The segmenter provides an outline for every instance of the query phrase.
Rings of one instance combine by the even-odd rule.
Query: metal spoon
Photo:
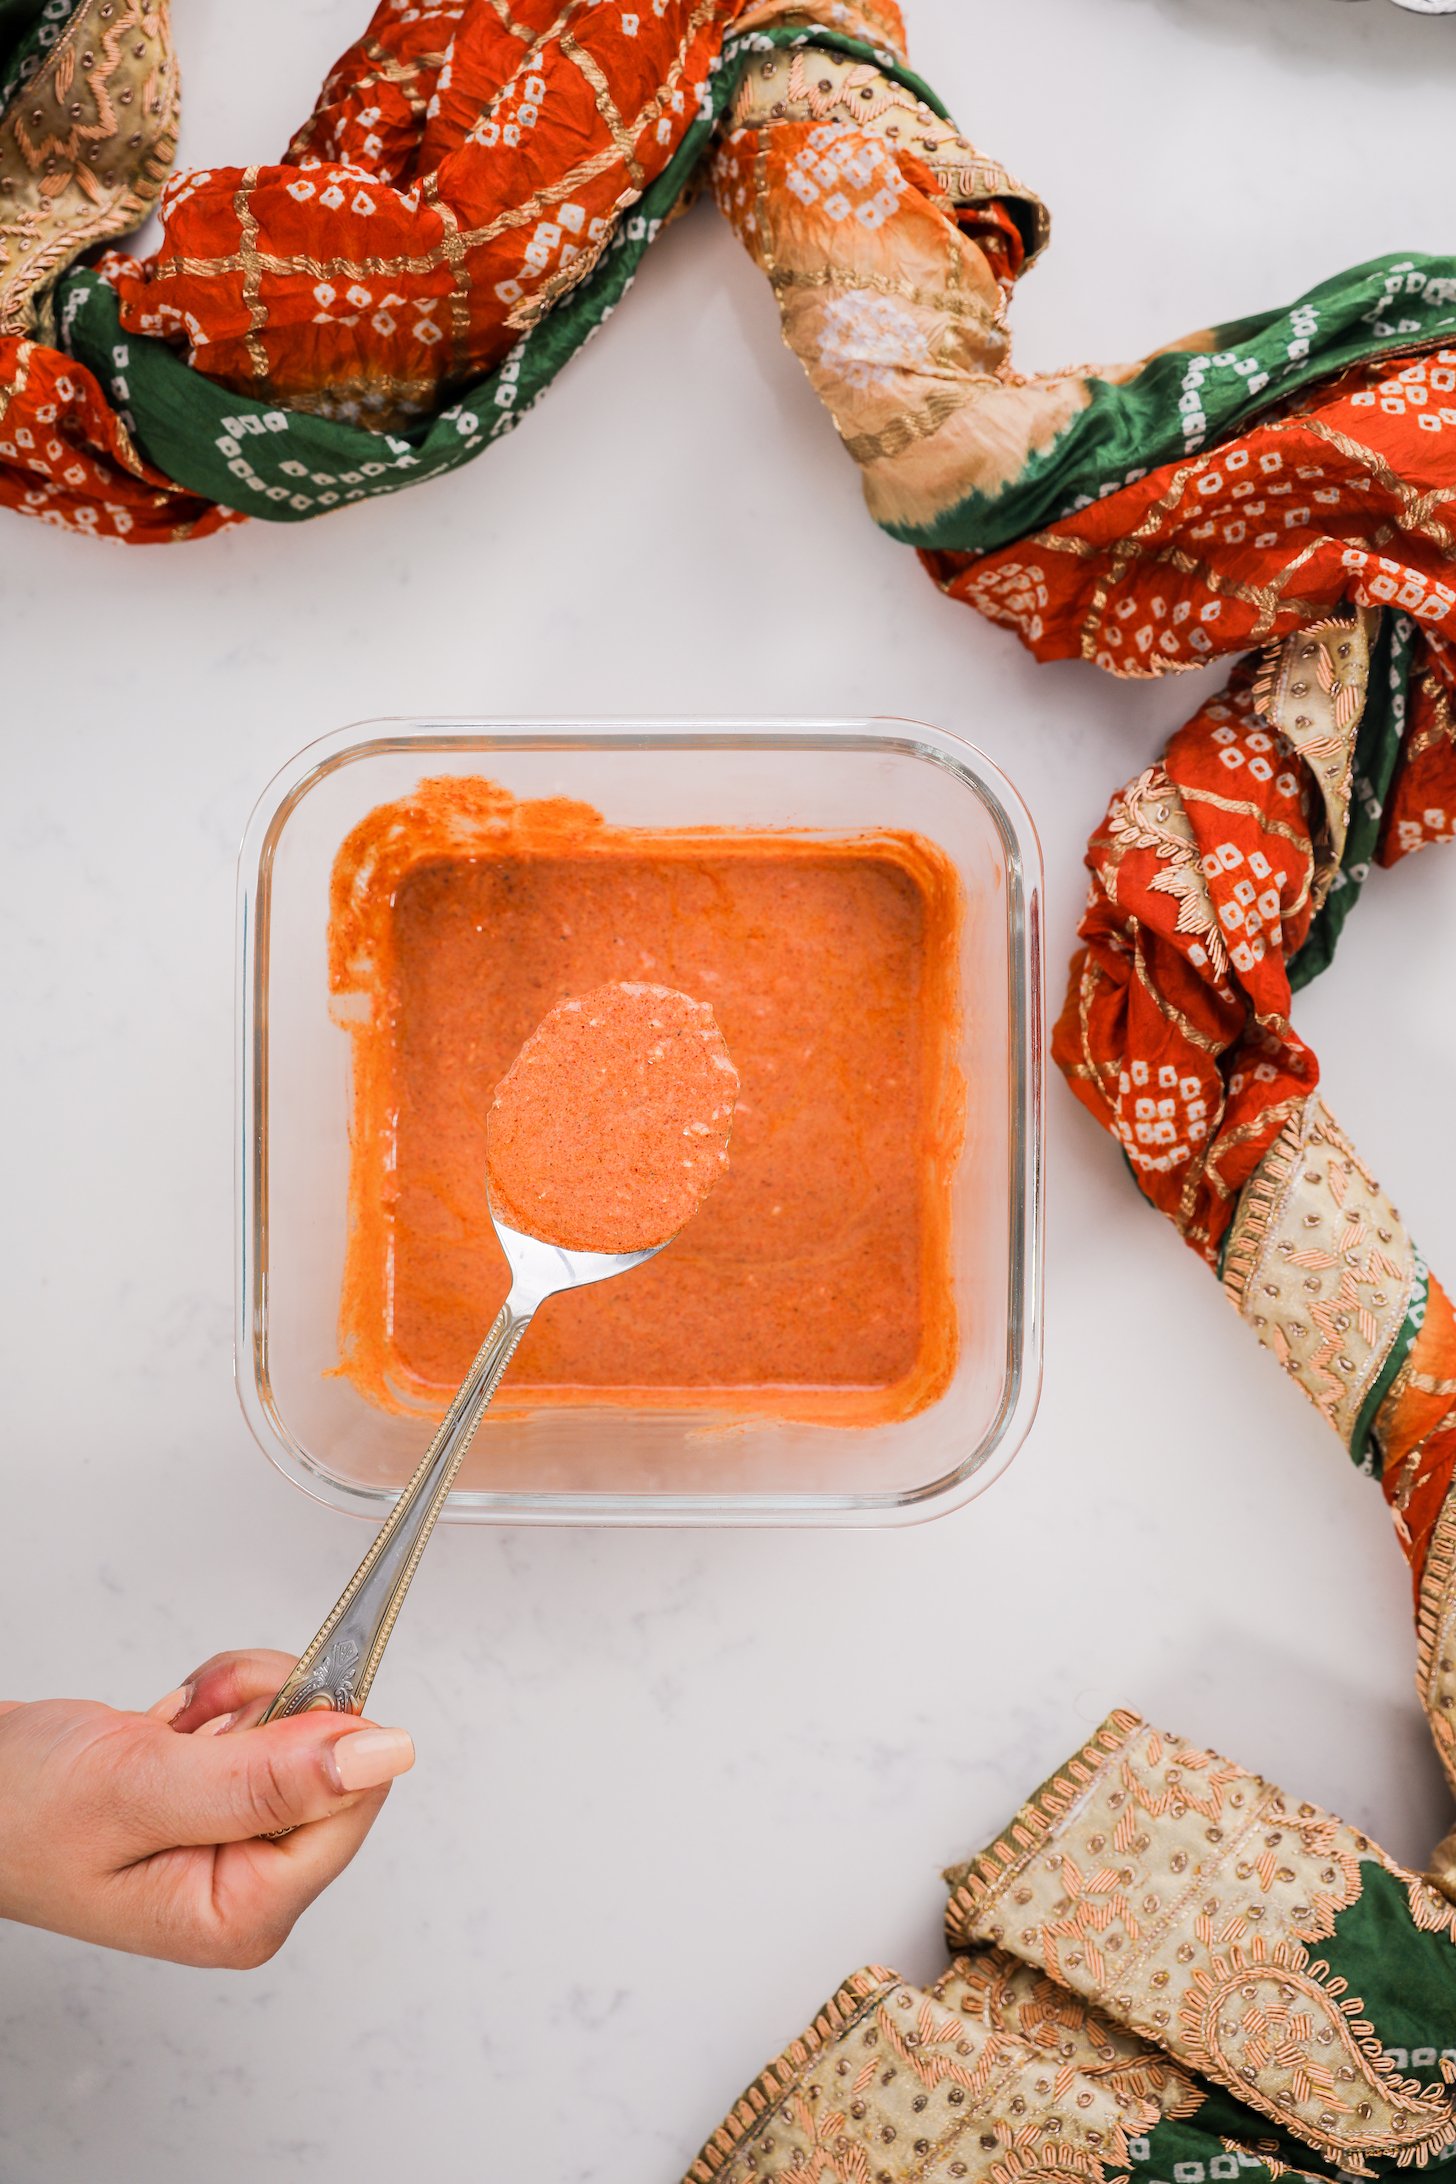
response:
[[[482,1416],[535,1312],[550,1295],[608,1280],[652,1258],[671,1238],[643,1250],[616,1254],[562,1248],[506,1226],[491,1207],[491,1217],[510,1266],[512,1282],[505,1304],[476,1356],[426,1455],[331,1612],[260,1719],[266,1721],[316,1708],[360,1714],[407,1591]]]

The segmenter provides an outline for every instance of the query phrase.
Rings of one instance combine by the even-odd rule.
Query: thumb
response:
[[[361,1792],[380,1788],[414,1765],[414,1746],[407,1732],[320,1710],[217,1736],[179,1736],[167,1729],[158,1740],[167,1810],[156,1814],[161,1839],[170,1847],[242,1841],[323,1820],[347,1808]]]

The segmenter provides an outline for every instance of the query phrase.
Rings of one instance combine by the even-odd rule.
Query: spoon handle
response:
[[[412,1578],[478,1425],[532,1316],[536,1303],[523,1304],[513,1289],[473,1362],[425,1456],[332,1610],[261,1718],[263,1722],[315,1708],[360,1714]]]

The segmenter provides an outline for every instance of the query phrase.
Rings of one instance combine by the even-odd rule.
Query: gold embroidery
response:
[[[829,289],[875,294],[900,299],[923,311],[973,319],[984,327],[995,324],[994,311],[982,296],[965,293],[957,284],[940,287],[917,285],[896,274],[882,274],[863,267],[836,264],[776,269],[769,277],[774,291]]]
[[[760,129],[779,121],[840,123],[884,143],[891,152],[906,154],[930,169],[940,187],[955,203],[967,206],[995,201],[1007,202],[1028,245],[1023,270],[1043,251],[1050,237],[1050,216],[1041,199],[1016,181],[1000,163],[983,155],[947,121],[905,87],[875,67],[813,46],[763,55],[749,63],[737,89],[727,125],[732,129]]]
[[[1432,1890],[1447,1898],[1449,1908],[1443,1924],[1444,1930],[1456,1937],[1456,1828],[1443,1839],[1434,1854],[1426,1877]]]
[[[1448,525],[1433,518],[1433,510],[1456,499],[1456,492],[1449,488],[1421,492],[1397,473],[1383,454],[1331,424],[1328,420],[1306,413],[1297,420],[1304,429],[1333,446],[1350,465],[1363,467],[1368,478],[1391,500],[1399,504],[1394,519],[1397,530],[1431,540],[1447,560],[1456,557],[1456,541]]]
[[[429,98],[419,89],[418,80],[422,75],[437,76],[449,57],[447,50],[424,52],[405,58],[393,55],[376,39],[364,39],[361,49],[373,65],[369,71],[354,75],[336,69],[325,81],[317,108],[290,140],[283,163],[295,166],[313,154],[328,158],[337,152],[340,136],[337,114],[332,109],[338,83],[342,79],[353,98],[383,82],[399,90],[416,120],[425,113]]]
[[[1085,373],[1028,382],[1003,371],[1008,352],[1004,295],[990,260],[973,239],[905,184],[911,159],[931,161],[951,194],[988,192],[1010,208],[1034,247],[1042,233],[1038,207],[928,110],[877,71],[810,48],[752,58],[733,126],[723,136],[711,169],[718,206],[775,285],[783,332],[862,472],[866,501],[877,521],[890,527],[925,523],[942,510],[949,479],[958,499],[995,492],[1022,472],[1029,455],[1052,444],[1091,397]],[[794,122],[794,142],[784,148],[792,185],[768,202],[762,184],[777,121]]]
[[[854,1974],[837,1989],[806,2031],[751,2084],[689,2170],[684,2184],[712,2184],[712,2180],[726,2177],[741,2145],[758,2134],[781,2102],[792,2096],[804,2072],[815,2065],[822,2054],[864,2018],[882,1993],[898,1987],[897,1974],[874,1965]]]
[[[1408,1554],[1410,1534],[1404,1522],[1415,1487],[1419,1479],[1429,1436],[1425,1436],[1411,1447],[1392,1470],[1387,1466],[1382,1475],[1382,1489],[1397,1521],[1397,1529],[1404,1549]],[[1409,1359],[1407,1365],[1399,1371],[1377,1416],[1375,1431],[1377,1439],[1381,1439],[1381,1425],[1388,1411],[1391,1418],[1397,1417],[1408,1385]]]
[[[1161,763],[1149,768],[1118,796],[1109,810],[1108,831],[1120,855],[1132,849],[1155,852],[1163,867],[1151,881],[1151,890],[1174,897],[1178,905],[1175,930],[1194,935],[1206,951],[1215,978],[1222,982],[1228,969],[1228,957],[1192,827],[1181,799]],[[1108,894],[1116,901],[1116,886],[1108,883]]]
[[[440,191],[438,170],[419,177],[420,197],[439,215],[442,239],[428,251],[318,259],[304,253],[272,253],[256,247],[257,230],[246,217],[241,249],[230,253],[173,256],[148,267],[150,288],[161,298],[168,280],[210,280],[242,274],[250,318],[248,333],[249,379],[257,377],[259,355],[271,374],[262,338],[267,329],[266,310],[260,303],[262,277],[418,277],[447,265],[451,274],[450,316],[451,346],[443,380],[457,384],[471,370],[469,305],[474,277],[470,254],[535,221],[588,184],[616,172],[624,177],[610,209],[613,218],[640,195],[641,165],[622,148],[639,142],[648,129],[661,122],[670,134],[687,125],[667,117],[687,114],[679,88],[702,31],[719,13],[723,0],[695,0],[668,69],[631,120],[618,116],[613,142],[586,155],[567,173],[478,225],[464,228]],[[347,388],[287,396],[293,406],[357,418],[378,430],[419,413],[418,381],[385,374],[367,395],[356,395],[357,374]],[[591,83],[595,62],[564,27],[585,0],[569,0],[522,58],[501,99],[526,78],[537,53],[556,41],[564,61]],[[599,248],[531,286],[548,291],[543,309],[590,270]],[[506,318],[513,331],[532,319],[530,299]],[[206,358],[193,350],[191,361],[205,368]],[[109,9],[117,0],[99,0]]]
[[[240,228],[239,256],[243,271],[242,298],[249,315],[245,344],[253,377],[264,380],[268,373],[268,358],[259,335],[267,320],[267,309],[260,301],[262,274],[257,248],[259,226],[251,205],[251,197],[260,175],[256,164],[245,169],[232,206]]]
[[[1120,595],[1124,576],[1133,563],[1151,563],[1190,576],[1214,596],[1232,598],[1253,609],[1257,618],[1251,635],[1256,642],[1268,635],[1280,611],[1312,623],[1327,613],[1327,602],[1306,601],[1291,589],[1293,578],[1319,551],[1315,540],[1291,555],[1271,582],[1260,585],[1243,584],[1181,547],[1163,532],[1164,518],[1175,518],[1189,489],[1223,458],[1221,448],[1180,463],[1132,533],[1115,543],[1104,575],[1095,585],[1079,638],[1082,656],[1124,677],[1152,677],[1187,671],[1203,663],[1195,656],[1166,657],[1154,650],[1146,657],[1134,657],[1106,643],[1109,599]],[[1057,552],[1084,559],[1103,555],[1103,545],[1064,530],[1036,534],[1020,542],[1023,551]],[[998,617],[985,585],[956,579],[956,589],[994,619]],[[1271,435],[1300,429],[1308,420],[1296,417],[1276,420],[1265,428]],[[1115,379],[1119,374],[1103,371],[1094,376]],[[1039,383],[1045,391],[1057,383],[1045,379]],[[1378,463],[1370,450],[1359,450]]]
[[[1426,2160],[1450,2141],[1453,2118],[1442,2090],[1400,2078],[1385,2057],[1358,2000],[1296,1941],[1267,1945],[1260,1935],[1246,1951],[1236,1947],[1197,1970],[1180,2002],[1180,2033],[1191,2062],[1336,2160],[1354,2154],[1354,2174],[1374,2174],[1358,2156],[1366,2148],[1393,2155],[1400,2165]]]
[[[1253,819],[1265,832],[1284,840],[1301,852],[1305,849],[1307,837],[1291,826],[1273,816],[1264,806],[1250,799],[1232,798],[1190,783],[1179,788],[1186,804],[1204,804],[1211,808]]]
[[[937,388],[918,408],[901,410],[888,424],[876,431],[843,435],[844,445],[854,460],[863,466],[902,455],[918,442],[932,437],[950,417],[974,399],[980,384],[995,384],[971,380],[960,384]]]
[[[454,209],[440,195],[438,173],[433,171],[422,178],[422,195],[441,220],[443,238],[442,253],[450,268],[452,280],[450,303],[450,377],[455,380],[462,376],[466,367],[470,320],[471,277],[467,266],[465,245]]]
[[[634,135],[629,131],[614,99],[605,74],[594,55],[582,47],[568,31],[562,31],[559,41],[560,51],[577,69],[591,90],[598,114],[607,128],[634,191],[640,193],[646,179],[645,173],[636,156]]]
[[[1405,764],[1409,766],[1427,751],[1439,745],[1456,743],[1456,719],[1453,715],[1449,692],[1435,674],[1429,671],[1420,678],[1429,694],[1430,717],[1407,743]]]
[[[611,223],[603,223],[602,232],[595,240],[586,242],[542,279],[539,287],[526,293],[506,314],[506,324],[516,331],[527,331],[549,315],[562,298],[590,275],[611,245],[614,229]],[[629,191],[623,195],[614,209],[617,215],[634,200]]]
[[[1222,1039],[1202,1029],[1160,990],[1160,981],[1149,979],[1144,958],[1142,929],[1136,932],[1133,954],[1135,973],[1146,1000],[1169,1022],[1175,1025],[1188,1043],[1211,1055],[1222,1054],[1224,1045]]]
[[[1316,907],[1323,902],[1339,870],[1347,836],[1356,735],[1365,706],[1371,647],[1380,618],[1378,610],[1364,609],[1353,618],[1330,618],[1297,633],[1266,652],[1254,678],[1254,713],[1279,734],[1312,771],[1319,789],[1325,819],[1314,842],[1316,877],[1312,895]]]
[[[290,410],[363,425],[366,429],[387,430],[394,424],[432,412],[438,405],[440,386],[434,377],[365,371],[350,377],[337,377],[320,389],[289,392],[288,405]]]
[[[1196,2112],[1207,2094],[1158,2049],[1104,2020],[1081,1999],[1039,1971],[998,1949],[985,1949],[973,1957],[958,1957],[934,1987],[935,1996],[950,2006],[1055,2058],[1068,2083],[1074,2074],[1102,2083],[1116,2093],[1125,2128],[1147,2130],[1158,2115],[1183,2118]]]
[[[1418,1639],[1417,1686],[1446,1776],[1456,1790],[1456,1488],[1449,1489],[1434,1528],[1420,1585],[1417,1619]],[[1446,1876],[1437,1883],[1449,1894],[1455,1865],[1437,1868]]]
[[[503,26],[509,33],[523,43],[534,47],[537,41],[538,34],[515,19],[510,11],[509,0],[489,0]]]
[[[1224,1275],[1225,1291],[1262,1343],[1301,1384],[1347,1447],[1352,1445],[1369,1395],[1405,1322],[1417,1280],[1415,1251],[1402,1220],[1316,1094],[1286,1126],[1242,1192],[1229,1234]]]
[[[1129,2096],[1116,2079],[1066,2068],[1060,2056],[980,2021],[957,2007],[955,1970],[931,1992],[916,1990],[876,1970],[861,1974],[839,1993],[803,2039],[792,2044],[749,2091],[688,2173],[692,2184],[879,2184],[882,2179],[956,2178],[982,2184],[1103,2184],[1107,2168],[1128,2162],[1127,2133],[1152,2127],[1160,2113],[1155,2101]]]
[[[1235,1194],[1235,1188],[1222,1173],[1223,1167],[1251,1140],[1263,1137],[1272,1130],[1275,1134],[1275,1143],[1289,1121],[1303,1114],[1307,1096],[1297,1093],[1221,1133],[1217,1147],[1205,1166],[1204,1179],[1222,1201]]]
[[[49,291],[60,273],[85,250],[139,225],[159,196],[175,152],[179,78],[169,39],[166,0],[83,0],[43,63],[0,119],[0,333],[33,334],[50,343],[56,335]]]
[[[1090,1026],[1091,1007],[1098,987],[1107,983],[1106,975],[1097,964],[1090,950],[1084,955],[1078,989],[1078,1024],[1082,1059],[1077,1068],[1077,1075],[1085,1081],[1098,1084],[1109,1105],[1115,1101],[1118,1089],[1119,1071],[1115,1060],[1105,1055],[1099,1057],[1092,1049]]]
[[[1406,2084],[1385,2064],[1356,2002],[1304,1946],[1330,1936],[1338,1913],[1359,1897],[1365,1841],[1310,1804],[1294,1806],[1260,1778],[1120,1713],[1030,1801],[1001,1838],[969,1865],[953,1870],[946,1931],[953,1947],[990,1943],[1031,1962],[1193,2071],[1208,2076],[1360,2174],[1369,2156],[1419,2160],[1451,2137],[1453,2114],[1442,2092]]]
[[[1456,1865],[1451,1862],[1456,1853],[1456,1831],[1452,1831],[1433,1852],[1431,1869],[1419,1877],[1398,1866],[1383,1853],[1378,1853],[1381,1861],[1402,1886],[1405,1892],[1413,1925],[1418,1931],[1443,1934],[1456,1944]]]

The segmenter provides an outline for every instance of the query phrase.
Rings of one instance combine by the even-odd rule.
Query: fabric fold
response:
[[[165,0],[48,0],[44,6],[11,6],[0,18],[0,505],[83,533],[137,541],[203,536],[229,520],[225,511],[184,491],[139,448],[125,409],[92,371],[60,350],[68,310],[57,284],[79,253],[123,233],[153,209],[175,150],[178,80]]]
[[[1456,1906],[1427,1881],[1400,1868],[1363,1834],[1230,1762],[1117,1712],[1039,1788],[980,1855],[947,1873],[949,1966],[925,1988],[877,1966],[855,1974],[750,2087],[688,2172],[687,2184],[935,2184],[954,2178],[985,2184],[1111,2184],[1220,2184],[1299,2173],[1329,2179],[1418,2169],[1447,2184],[1456,2171]]]
[[[1423,1992],[1429,2024],[1456,2008],[1455,1908],[1417,1877],[1398,1871],[1363,1835],[1218,1756],[1186,1745],[1127,1715],[1114,1715],[975,1861],[952,1873],[947,1932],[952,1948],[991,1943],[1034,1965],[1201,2078],[1214,2081],[1340,2167],[1364,2175],[1374,2160],[1424,2164],[1456,2139],[1456,2112],[1443,2079],[1419,2081],[1396,2070],[1387,2051],[1409,2048],[1409,2019]]]
[[[1420,1690],[1441,1760],[1456,1788],[1456,1666],[1451,1634],[1456,1592],[1447,1540],[1456,1492],[1456,1312],[1396,1208],[1320,1096],[1318,1062],[1291,1017],[1298,969],[1310,949],[1322,967],[1366,875],[1383,808],[1370,781],[1391,776],[1415,705],[1445,671],[1444,654],[1426,653],[1411,617],[1355,606],[1321,619],[1247,659],[1171,740],[1162,759],[1115,796],[1086,853],[1092,883],[1052,1050],[1077,1097],[1117,1140],[1141,1189],[1220,1276],[1225,1295],[1362,1468],[1379,1480],[1412,1575],[1422,1636]]]

